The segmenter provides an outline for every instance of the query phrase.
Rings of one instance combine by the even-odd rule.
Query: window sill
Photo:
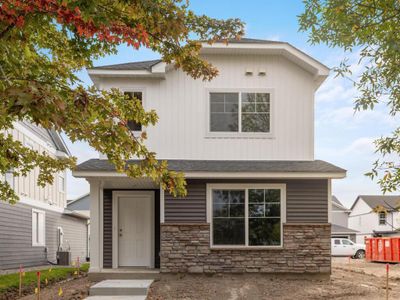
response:
[[[269,133],[264,133],[266,134],[260,133],[248,133],[250,134],[242,133],[231,133],[233,134],[227,133],[207,133],[204,138],[207,139],[275,139],[275,136]]]
[[[210,246],[210,250],[240,250],[244,251],[261,250],[282,250],[284,249],[283,245],[279,245],[281,246]]]

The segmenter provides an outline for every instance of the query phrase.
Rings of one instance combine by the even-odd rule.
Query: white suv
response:
[[[352,256],[350,257],[361,259],[365,257],[365,245],[363,244],[357,244],[348,239],[340,238],[332,238],[331,241],[331,252],[332,256]]]

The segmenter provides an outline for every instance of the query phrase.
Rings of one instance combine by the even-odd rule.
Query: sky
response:
[[[344,205],[351,206],[358,194],[381,194],[380,189],[377,183],[363,175],[370,170],[373,162],[380,156],[375,154],[373,141],[377,138],[387,135],[394,130],[398,120],[389,117],[385,106],[379,106],[373,111],[366,111],[354,113],[353,102],[357,92],[349,80],[341,78],[335,78],[332,74],[316,93],[315,102],[315,159],[320,159],[330,162],[347,170],[347,178],[333,181],[332,191]],[[345,55],[341,49],[332,49],[322,45],[309,45],[307,34],[298,31],[299,26],[297,17],[304,9],[302,2],[295,0],[251,0],[247,1],[231,0],[192,0],[189,7],[198,14],[205,14],[211,17],[220,18],[240,18],[245,24],[246,37],[253,38],[283,41],[288,42],[303,51],[330,67],[337,66],[344,57],[349,57],[349,61],[352,65],[353,76],[357,76],[362,69],[357,63],[358,59],[357,51]],[[134,50],[125,46],[120,46],[117,55],[107,56],[96,61],[94,66],[159,58],[158,54],[146,49]],[[71,200],[89,191],[89,186],[85,180],[73,178],[70,171],[67,180],[68,195]],[[83,143],[77,143],[73,144],[67,140],[67,144],[73,154],[78,158],[79,163],[91,158],[98,158],[98,154]],[[92,84],[85,70],[81,71],[78,76],[87,84]]]

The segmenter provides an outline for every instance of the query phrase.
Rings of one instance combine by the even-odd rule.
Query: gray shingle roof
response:
[[[265,160],[261,161],[240,161],[218,160],[167,160],[168,164],[170,170],[186,172],[273,172],[280,173],[284,172],[329,173],[343,173],[347,171],[322,160],[306,161],[269,161]],[[100,159],[91,159],[80,164],[76,167],[76,171],[115,171],[114,166],[106,160]],[[131,160],[127,163],[138,163],[138,160]]]
[[[155,60],[141,61],[125,63],[109,65],[93,67],[92,69],[116,70],[144,70],[151,71],[152,67],[162,61],[160,58]],[[228,43],[235,44],[275,44],[273,43],[285,44],[285,42],[267,40],[246,38],[243,38],[239,40],[233,39],[228,39]],[[226,42],[223,40],[219,40],[215,42]]]
[[[96,69],[115,70],[145,70],[150,71],[153,66],[157,64],[162,61],[159,59],[155,59],[157,60],[142,61],[125,63],[109,65],[94,67],[91,69]]]
[[[356,233],[359,231],[353,230],[351,229],[346,227],[334,224],[332,224],[331,227],[331,232],[332,234],[339,233]]]
[[[60,134],[54,130],[50,129],[47,129],[27,121],[23,121],[19,123],[21,123],[37,136],[51,145],[56,149],[69,155],[71,155],[69,150],[65,144]]]
[[[338,200],[336,196],[332,195],[332,202],[335,206],[336,211],[338,209],[344,211],[349,211],[349,209],[345,206]]]
[[[390,210],[390,209],[395,208],[400,206],[400,196],[394,195],[395,196],[385,195],[359,195],[356,201],[360,198],[364,200],[369,207],[370,205],[371,209],[373,209],[380,205]]]

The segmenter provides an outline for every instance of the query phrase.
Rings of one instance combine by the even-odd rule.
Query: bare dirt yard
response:
[[[149,291],[148,300],[184,300],[199,299],[236,300],[279,299],[325,299],[362,300],[385,299],[386,292],[385,288],[386,278],[385,264],[364,262],[364,260],[356,260],[345,258],[332,258],[332,275],[330,280],[309,280],[299,275],[291,278],[287,278],[253,274],[235,275],[216,275],[212,276],[192,275],[163,275],[161,279],[153,283]],[[66,299],[71,300],[86,299],[89,288],[93,283],[85,277],[69,280],[41,289],[41,299]],[[400,264],[396,265],[390,265],[390,280],[389,299],[400,299]],[[36,300],[35,294],[20,298],[24,300]],[[61,286],[64,294],[60,297],[58,292]]]
[[[331,280],[312,280],[299,277],[295,279],[252,274],[238,275],[205,276],[187,275],[163,275],[161,279],[152,285],[148,296],[148,300],[175,299],[216,299],[220,300],[253,299],[353,299],[385,299],[386,292],[385,288],[386,278],[385,264],[369,263],[362,260],[350,260],[346,258],[333,258],[333,266]],[[390,265],[390,280],[389,299],[400,299],[400,265]]]
[[[89,289],[92,284],[87,277],[82,277],[82,278],[67,280],[42,289],[41,292],[41,299],[47,300],[51,300],[55,299],[59,300],[61,299],[76,300],[85,299],[88,295]],[[37,295],[33,294],[18,299],[25,300],[37,300]],[[62,295],[59,297],[59,290],[61,286],[62,291]]]

